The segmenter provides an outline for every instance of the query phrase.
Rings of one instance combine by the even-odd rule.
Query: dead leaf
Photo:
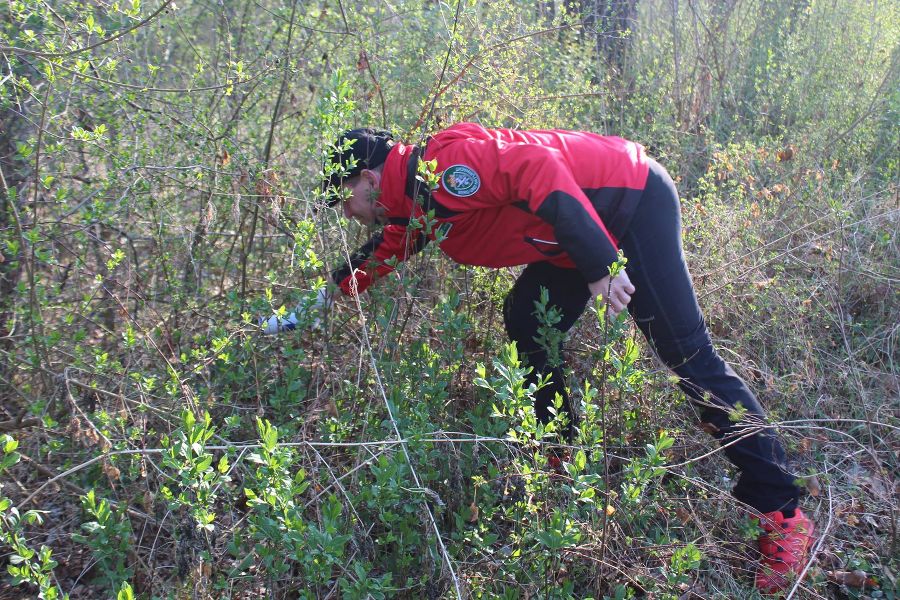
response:
[[[211,576],[212,570],[211,563],[201,562],[193,566],[192,570],[192,574],[194,579],[207,579]]]
[[[862,588],[868,585],[874,585],[876,582],[868,577],[865,571],[860,570],[848,571],[836,571],[827,571],[827,576],[830,581],[839,585],[845,585],[849,587]]]
[[[325,406],[325,412],[330,416],[334,418],[338,418],[339,414],[338,409],[334,400],[333,399],[329,399]]]
[[[814,497],[818,497],[821,493],[821,486],[816,476],[811,476],[806,478],[805,483],[807,489],[810,495]]]
[[[274,188],[278,184],[279,178],[277,172],[271,169],[267,169],[261,173],[256,183],[256,191],[259,196],[264,197],[268,197],[271,195]]]
[[[786,147],[777,153],[778,162],[785,162],[790,160],[794,158],[795,152],[795,147],[791,145]]]
[[[719,432],[719,428],[715,425],[711,423],[705,422],[701,422],[700,427],[703,431],[710,435],[714,435]]]
[[[240,188],[239,184],[235,183],[233,184],[234,196],[232,206],[232,218],[235,224],[240,223],[240,207],[241,199]]]
[[[109,479],[113,482],[120,478],[120,470],[115,466],[111,463],[107,461],[103,461],[102,468],[103,471]]]
[[[356,67],[359,72],[369,69],[369,63],[367,55],[365,50],[360,50],[359,56]]]

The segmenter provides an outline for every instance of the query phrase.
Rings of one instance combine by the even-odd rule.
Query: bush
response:
[[[455,121],[475,120],[490,126],[583,128],[638,140],[675,175],[682,197],[685,249],[709,326],[723,355],[761,396],[811,494],[805,501],[823,533],[817,561],[798,593],[812,597],[891,597],[897,544],[893,482],[897,390],[898,148],[900,8],[894,3],[788,1],[432,2],[93,3],[10,2],[0,29],[5,60],[0,68],[0,323],[1,541],[8,573],[0,595],[87,598],[239,597],[244,598],[522,598],[751,597],[754,527],[726,493],[734,474],[690,421],[691,409],[625,319],[584,318],[566,340],[567,382],[581,418],[576,441],[559,471],[547,464],[560,421],[544,426],[534,418],[526,369],[500,326],[503,299],[518,272],[453,266],[432,244],[363,297],[339,303],[318,330],[310,317],[293,335],[261,337],[256,317],[312,304],[325,279],[370,234],[325,207],[318,176],[329,145],[345,127],[375,124],[414,142]],[[553,344],[555,308],[540,304],[544,342]],[[851,588],[843,574],[861,570],[864,585]]]

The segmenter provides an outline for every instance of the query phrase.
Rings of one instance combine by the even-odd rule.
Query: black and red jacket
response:
[[[441,250],[457,263],[498,268],[547,261],[562,267],[577,267],[589,282],[603,278],[616,258],[617,240],[623,238],[646,183],[649,163],[640,145],[620,138],[575,131],[490,129],[471,123],[459,123],[431,137],[424,149],[397,143],[388,154],[381,176],[381,193],[378,200],[386,209],[387,225],[351,257],[351,262],[332,275],[344,293],[362,292],[376,277],[385,275],[435,237],[423,234],[423,216],[432,209],[442,232]],[[430,193],[416,177],[418,161],[436,159],[441,185]]]

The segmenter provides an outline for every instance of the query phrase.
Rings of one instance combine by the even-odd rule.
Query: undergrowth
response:
[[[324,319],[302,309],[296,332],[263,337],[257,318],[313,305],[328,276],[369,234],[326,206],[316,175],[337,132],[360,124],[390,127],[414,142],[455,121],[476,120],[490,126],[582,128],[638,140],[673,173],[681,194],[685,252],[717,348],[761,398],[808,493],[801,501],[820,531],[812,567],[793,598],[897,598],[898,537],[898,233],[899,12],[895,3],[713,1],[503,2],[160,3],[9,2],[2,21],[0,275],[0,395],[0,561],[6,569],[0,597],[83,598],[751,598],[758,525],[728,493],[736,474],[698,424],[697,412],[625,317],[610,321],[596,305],[566,338],[567,384],[578,416],[575,442],[563,448],[556,437],[565,416],[545,426],[535,419],[528,369],[502,331],[502,303],[520,269],[490,270],[453,265],[432,244],[361,297],[342,299]],[[543,300],[536,305],[544,342],[553,345],[557,312]],[[634,12],[619,26],[612,8]]]

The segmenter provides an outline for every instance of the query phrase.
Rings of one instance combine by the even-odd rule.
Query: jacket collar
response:
[[[427,148],[396,143],[385,163],[381,181],[381,196],[379,200],[386,210],[386,215],[390,223],[408,222],[410,218],[416,218],[433,209],[435,217],[442,219],[450,218],[460,213],[449,209],[436,200],[424,182],[420,181],[417,176],[419,159],[425,155]]]
[[[386,215],[389,219],[396,218],[404,218],[409,219],[413,214],[412,196],[408,195],[408,189],[407,182],[410,166],[415,174],[415,167],[418,161],[419,152],[415,146],[407,145],[397,142],[391,150],[385,162],[382,174],[380,188],[381,194],[378,201],[385,207]]]

